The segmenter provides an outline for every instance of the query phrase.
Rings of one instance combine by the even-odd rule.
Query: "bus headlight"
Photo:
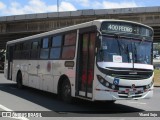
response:
[[[148,86],[147,84],[146,89],[149,89],[149,85]]]
[[[104,86],[111,89],[115,90],[119,90],[119,87],[116,85],[110,83],[102,77],[99,75],[97,75],[97,78],[100,83]]]
[[[105,85],[106,84],[106,80],[104,78],[99,75],[97,75],[98,80],[101,84]]]
[[[109,87],[109,83],[107,81],[106,86]]]
[[[152,87],[153,83],[153,80],[152,82],[144,87],[147,89],[148,89]]]
[[[149,88],[152,87],[152,82],[150,85],[149,83]]]
[[[115,89],[115,85],[112,85],[112,89]]]
[[[98,80],[102,85],[111,89],[115,89],[115,86],[110,83],[104,79],[104,78],[99,75],[97,75]],[[113,87],[112,88],[112,86],[113,86]]]
[[[100,79],[100,82],[103,83],[105,81],[102,79]]]

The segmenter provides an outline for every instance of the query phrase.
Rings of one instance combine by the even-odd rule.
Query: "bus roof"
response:
[[[106,21],[107,23],[107,21],[110,22],[122,22],[131,23],[139,25],[144,26],[152,30],[153,30],[152,28],[146,25],[136,22],[123,20],[109,19],[97,19],[99,20],[94,20],[92,21],[79,24],[66,27],[54,30],[53,30],[46,32],[30,36],[14,40],[6,42],[8,43],[6,44],[12,44],[18,42],[26,41],[32,39],[40,38],[46,36],[53,35],[51,34],[56,34],[60,32],[65,32],[71,30],[79,29],[80,28],[87,27],[95,25],[97,25],[97,26],[100,30],[100,24],[98,24]]]

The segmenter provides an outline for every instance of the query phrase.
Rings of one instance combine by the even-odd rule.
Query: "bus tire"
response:
[[[17,77],[17,87],[18,89],[22,89],[23,87],[22,80],[22,76],[21,72],[18,72]]]
[[[68,79],[65,79],[62,84],[62,86],[61,91],[62,89],[61,93],[62,91],[61,96],[62,100],[68,103],[71,103],[72,99],[71,92],[71,87],[70,83]]]

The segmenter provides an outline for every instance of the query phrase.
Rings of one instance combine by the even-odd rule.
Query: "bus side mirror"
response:
[[[101,42],[97,37],[96,42],[96,47],[99,48],[100,48]]]

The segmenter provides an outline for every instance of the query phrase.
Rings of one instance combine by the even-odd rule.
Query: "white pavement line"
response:
[[[10,109],[0,104],[0,108],[6,111],[14,111]]]
[[[13,112],[14,111],[0,104],[0,108],[4,110],[5,111],[9,112]],[[30,120],[28,118],[22,117],[11,117],[7,116],[10,118],[21,120]]]
[[[130,103],[141,104],[145,104],[147,103],[137,102],[127,102]]]

